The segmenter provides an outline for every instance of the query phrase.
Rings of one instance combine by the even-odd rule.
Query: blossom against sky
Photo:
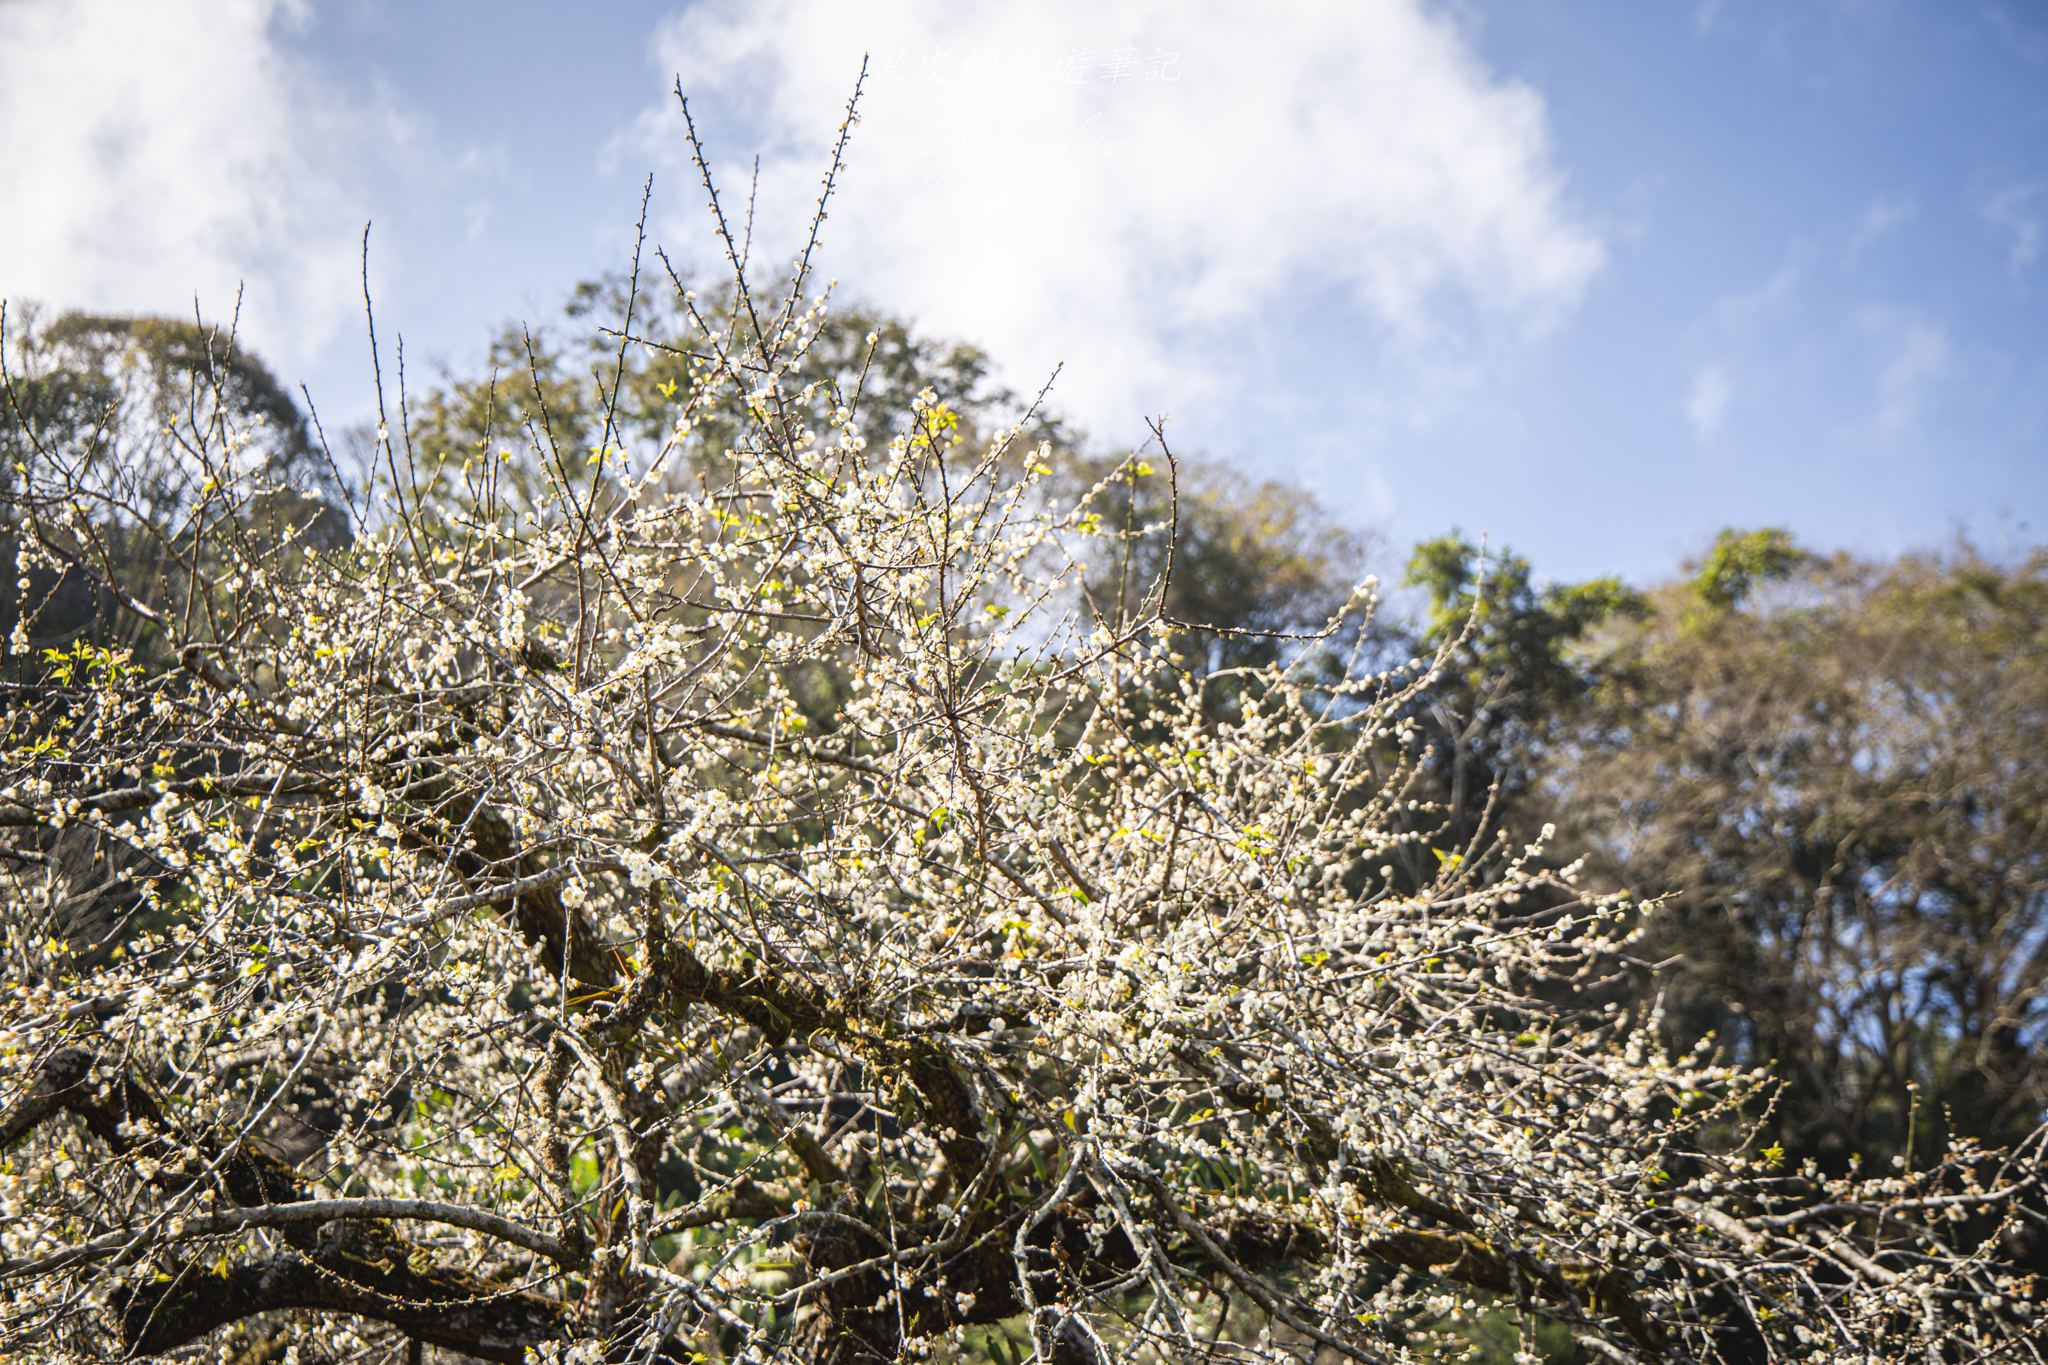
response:
[[[669,87],[681,76],[730,193],[739,197],[759,156],[761,249],[784,253],[802,229],[841,106],[866,53],[871,81],[822,263],[847,292],[989,349],[1013,386],[1032,390],[1063,363],[1053,401],[1106,444],[1140,439],[1145,417],[1168,413],[1177,448],[1306,482],[1339,514],[1403,542],[1456,526],[1523,549],[1546,573],[1662,575],[1724,525],[1786,524],[1814,543],[1880,553],[1939,543],[1963,527],[1995,547],[2040,537],[2048,490],[2048,14],[2035,5],[1893,0],[1742,0],[1596,7],[1553,0],[1236,5],[745,3],[453,6],[377,0],[0,0],[0,295],[111,309],[227,314],[241,284],[245,333],[290,379],[307,381],[330,424],[368,411],[358,269],[365,220],[381,331],[404,333],[411,381],[475,364],[495,324],[552,319],[572,283],[624,263],[645,174],[655,172],[654,234],[680,258],[708,265],[710,241]]]

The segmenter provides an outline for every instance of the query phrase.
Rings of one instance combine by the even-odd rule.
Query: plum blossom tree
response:
[[[1087,591],[1088,567],[1174,533],[1166,436],[1075,497],[1059,496],[1013,424],[968,444],[942,395],[919,393],[872,444],[860,387],[799,380],[825,313],[803,254],[782,291],[756,290],[732,234],[733,306],[699,313],[661,441],[562,449],[531,419],[526,494],[501,499],[495,451],[422,451],[380,426],[381,483],[357,499],[353,536],[315,538],[288,516],[231,422],[192,430],[178,448],[195,476],[146,578],[103,551],[136,529],[104,447],[25,436],[8,496],[23,582],[77,580],[112,598],[148,654],[86,635],[37,645],[0,721],[6,981],[0,1012],[0,1354],[9,1359],[705,1361],[1437,1359],[1479,1318],[1512,1323],[1525,1361],[1551,1346],[1601,1360],[2040,1360],[2039,1282],[2001,1250],[2039,1180],[2044,1141],[1827,1180],[1754,1146],[1739,1117],[1769,1076],[1660,1051],[1634,902],[1586,894],[1527,848],[1444,859],[1432,884],[1398,891],[1381,869],[1415,834],[1412,769],[1390,761],[1421,678],[1258,664],[1222,680],[1179,663],[1164,576],[1113,610]],[[1120,479],[1166,484],[1166,517],[1135,527],[1099,514]],[[420,470],[445,459],[463,498],[422,500]],[[1372,608],[1368,583],[1330,625],[1333,639]]]

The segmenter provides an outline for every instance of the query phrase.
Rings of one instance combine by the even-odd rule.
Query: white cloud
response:
[[[1724,367],[1711,363],[1696,370],[1688,387],[1683,405],[1684,412],[1697,440],[1702,444],[1712,443],[1723,430],[1733,394],[1733,385]]]
[[[360,148],[403,140],[405,129],[391,112],[346,99],[284,44],[287,31],[307,18],[306,0],[12,0],[0,5],[0,167],[5,167],[8,212],[0,216],[0,296],[105,310],[191,314],[196,293],[209,318],[225,321],[245,280],[244,328],[268,356],[288,369],[305,363],[339,327],[361,313],[355,241],[362,232]]]
[[[1439,376],[1570,307],[1604,258],[1601,241],[1568,210],[1539,95],[1486,70],[1457,24],[1416,0],[1191,7],[1160,0],[1111,7],[1074,0],[1032,6],[855,0],[706,0],[662,27],[655,59],[679,72],[695,111],[716,120],[713,159],[733,200],[744,196],[751,154],[762,154],[759,221],[777,260],[787,260],[815,197],[828,141],[864,50],[875,62],[843,189],[825,233],[827,267],[869,298],[992,350],[1013,383],[1031,384],[1065,360],[1058,402],[1102,434],[1132,434],[1142,416],[1275,378],[1257,367],[1283,317],[1310,312],[1381,361]],[[680,122],[671,104],[642,117],[642,145],[675,156]],[[685,208],[665,225],[706,241],[698,195],[669,196]]]
[[[2022,183],[2005,187],[1984,201],[1980,211],[1985,220],[2005,235],[2008,242],[2007,262],[2009,270],[2016,274],[2026,270],[2039,258],[2043,244],[2043,224],[2040,212],[2041,201],[2048,196],[2048,185],[2037,183]]]
[[[1848,254],[1852,259],[1877,242],[1890,235],[1910,219],[1915,212],[1915,206],[1909,201],[1890,198],[1879,198],[1868,205],[1849,238]]]
[[[1714,325],[1727,332],[1742,332],[1781,322],[1790,313],[1794,295],[1800,290],[1813,255],[1812,246],[1803,240],[1795,240],[1788,245],[1781,263],[1768,279],[1754,288],[1722,295],[1715,302],[1712,315]]]
[[[1871,308],[1858,318],[1863,330],[1877,341],[1880,353],[1871,428],[1878,437],[1889,440],[1904,436],[1918,428],[1938,389],[1952,372],[1953,347],[1945,327],[1919,316],[1891,309]]]

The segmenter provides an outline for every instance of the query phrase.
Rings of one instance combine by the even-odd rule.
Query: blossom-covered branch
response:
[[[662,442],[561,449],[545,421],[472,449],[417,448],[386,428],[345,536],[318,497],[258,459],[221,402],[190,404],[170,501],[143,505],[117,449],[25,427],[7,498],[22,602],[0,742],[8,975],[0,1006],[0,1343],[23,1360],[312,1349],[371,1359],[420,1342],[481,1359],[891,1361],[946,1350],[1051,1359],[1424,1360],[1483,1317],[1569,1332],[1610,1360],[2040,1360],[2039,1284],[2001,1250],[2038,1188],[2042,1139],[2006,1154],[1961,1147],[1930,1167],[1829,1180],[1755,1144],[1743,1114],[1770,1079],[1659,1048],[1636,901],[1589,894],[1526,847],[1441,851],[1433,884],[1404,886],[1386,864],[1430,838],[1413,794],[1411,704],[1429,674],[1322,667],[1317,642],[1351,638],[1374,601],[1367,583],[1327,628],[1225,678],[1183,659],[1160,583],[1111,605],[1089,593],[1089,569],[1173,534],[1102,515],[1118,486],[1177,476],[1163,432],[1091,488],[1062,492],[1022,413],[985,430],[931,390],[884,414],[812,347],[828,313],[800,273],[782,298],[680,296],[697,329]],[[67,584],[105,609],[58,639],[44,610]]]

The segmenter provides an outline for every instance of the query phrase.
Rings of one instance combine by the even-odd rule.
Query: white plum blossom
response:
[[[1429,838],[1404,755],[1432,663],[1338,680],[1285,662],[1223,678],[1188,671],[1156,584],[1115,609],[1080,592],[1082,568],[1172,526],[1122,528],[1099,514],[1114,479],[1060,500],[1021,422],[978,433],[932,388],[878,420],[855,385],[805,369],[825,312],[799,263],[784,295],[683,302],[699,327],[665,447],[566,456],[533,432],[537,500],[420,494],[430,459],[381,426],[394,462],[339,545],[279,527],[274,490],[214,432],[186,433],[218,481],[157,557],[138,559],[118,455],[29,459],[6,495],[23,568],[100,589],[104,631],[20,662],[0,727],[0,878],[7,900],[0,1012],[0,1359],[402,1359],[409,1343],[491,1361],[901,1360],[980,1353],[1051,1360],[1438,1360],[1482,1318],[1524,1334],[1513,1359],[1536,1361],[1539,1322],[1608,1360],[2042,1360],[2038,1276],[2000,1248],[2039,1190],[2043,1143],[1844,1179],[1791,1168],[1749,1126],[1771,1079],[1663,1050],[1634,944],[1645,906],[1589,893],[1526,847],[1475,849],[1420,887],[1394,880],[1395,853]],[[1332,636],[1372,610],[1365,585]],[[1163,435],[1143,455],[1175,477]]]

